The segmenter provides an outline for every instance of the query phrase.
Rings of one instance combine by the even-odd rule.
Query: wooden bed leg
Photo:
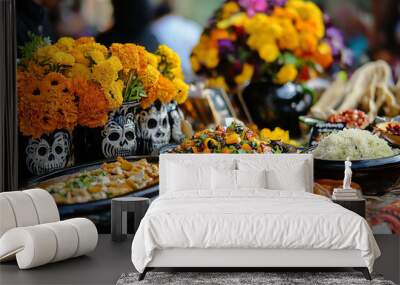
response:
[[[353,269],[356,269],[354,270],[360,271],[362,272],[366,280],[372,280],[370,273],[367,267],[358,267]]]
[[[142,281],[145,277],[146,274],[148,270],[146,267],[143,272],[139,274],[138,281]]]

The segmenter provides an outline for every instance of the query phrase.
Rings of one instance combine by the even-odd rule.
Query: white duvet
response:
[[[136,269],[141,273],[152,258],[155,249],[176,248],[231,248],[316,249],[359,249],[367,266],[371,272],[374,261],[379,256],[380,252],[372,233],[366,221],[358,215],[335,204],[325,197],[304,192],[299,192],[249,189],[248,191],[223,192],[210,194],[193,191],[166,193],[154,201],[141,222],[132,244],[132,261]]]

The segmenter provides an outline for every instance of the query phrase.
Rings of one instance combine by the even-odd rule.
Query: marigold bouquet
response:
[[[337,31],[326,34],[327,27],[325,24],[327,20],[321,10],[313,2],[300,0],[227,0],[215,13],[192,52],[191,61],[193,69],[197,74],[206,76],[209,80],[209,84],[226,89],[232,89],[243,84],[251,79],[256,80],[264,79],[277,84],[282,84],[293,81],[302,81],[306,80],[327,68],[333,63],[339,44]]]
[[[17,76],[19,123],[21,133],[26,136],[39,137],[59,129],[72,130],[77,124],[91,128],[104,126],[108,119],[109,112],[120,107],[125,102],[139,102],[144,109],[157,100],[166,103],[175,100],[179,103],[183,103],[187,97],[189,88],[183,80],[179,56],[166,46],[160,46],[156,54],[149,53],[143,47],[132,44],[114,44],[109,48],[95,42],[94,38],[84,37],[76,40],[67,37],[61,38],[53,44],[41,37],[31,35],[32,41],[21,49],[21,57],[18,62]]]

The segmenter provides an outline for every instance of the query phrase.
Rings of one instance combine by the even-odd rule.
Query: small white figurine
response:
[[[351,168],[352,164],[349,158],[349,156],[345,162],[345,168],[343,184],[343,189],[351,189],[352,172]]]

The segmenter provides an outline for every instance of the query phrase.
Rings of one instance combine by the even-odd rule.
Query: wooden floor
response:
[[[130,250],[132,237],[128,238],[125,242],[117,243],[112,242],[109,235],[100,235],[98,245],[96,250],[87,256],[80,257],[73,259],[28,270],[19,270],[15,262],[4,263],[0,265],[0,284],[2,285],[33,284],[31,285],[48,284],[115,284],[119,277],[122,273],[135,271],[130,258]],[[377,235],[376,239],[382,252],[382,257],[377,260],[375,264],[375,272],[384,274],[385,278],[400,284],[400,236],[388,235]]]

